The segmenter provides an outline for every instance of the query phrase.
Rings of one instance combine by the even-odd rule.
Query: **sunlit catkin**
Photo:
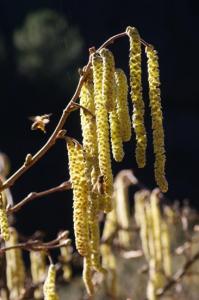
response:
[[[100,175],[103,180],[104,193],[106,200],[106,204],[104,210],[105,212],[109,212],[111,209],[111,198],[113,190],[113,178],[111,164],[110,150],[109,135],[108,113],[105,105],[104,100],[102,97],[102,68],[103,70],[102,62],[102,58],[97,54],[93,54],[92,59],[93,76],[94,86],[94,93],[95,109],[96,115],[97,135],[99,158]]]
[[[10,300],[15,300],[19,298],[22,294],[24,292],[25,272],[24,261],[23,263],[22,253],[21,249],[15,248],[17,249],[12,249],[8,251],[6,251],[6,274],[7,286],[9,290],[10,294]],[[10,238],[9,240],[5,242],[6,247],[11,247],[17,244],[18,242],[18,235],[15,229],[13,228],[9,228],[10,234]]]
[[[83,280],[88,294],[91,295],[94,293],[94,287],[92,281],[92,272],[91,259],[89,255],[86,257],[84,257],[83,264]]]
[[[47,276],[45,281],[44,284],[43,288],[44,300],[58,300],[59,298],[57,293],[56,292],[56,287],[55,283],[56,279],[56,270],[55,265],[51,264],[49,267]]]
[[[130,75],[130,79],[131,97],[133,104],[133,127],[135,131],[136,137],[136,160],[139,168],[144,167],[146,162],[146,155],[147,139],[145,127],[144,122],[144,103],[142,97],[142,91],[141,68],[141,46],[140,37],[138,32],[136,28],[132,27],[127,27],[126,31],[129,37],[130,47],[129,59]]]
[[[151,112],[152,123],[153,137],[153,143],[155,158],[155,162],[154,166],[155,176],[156,181],[162,192],[166,192],[168,189],[168,185],[167,181],[165,177],[165,164],[166,158],[165,156],[164,137],[162,110],[161,105],[160,88],[159,67],[157,51],[153,49],[152,45],[151,46],[146,47],[146,53],[148,61],[147,60],[148,70],[149,93]]]
[[[94,88],[92,78],[92,74],[91,72],[84,83],[83,83],[80,94],[80,104],[85,108],[90,111],[93,115],[89,114],[88,112],[83,109],[80,109],[81,124],[83,139],[83,146],[88,160],[96,160],[98,157],[97,135],[95,116],[94,95]]]
[[[100,51],[100,54],[102,58],[103,62],[103,66],[102,93],[103,100],[107,109],[109,112],[113,110],[115,110],[114,109],[116,105],[114,97],[115,97],[115,93],[114,89],[115,89],[114,85],[114,81],[115,63],[113,54],[108,49],[104,48],[103,47]]]
[[[2,197],[2,193],[0,193],[0,231],[2,238],[6,241],[8,241],[10,236],[9,229],[8,220],[6,210],[4,206]]]
[[[37,285],[38,286],[34,291],[34,298],[37,299],[42,299],[43,297],[42,285],[40,284],[44,281],[46,274],[46,256],[45,252],[41,251],[31,251],[30,254],[31,272],[32,280],[33,284]]]
[[[113,158],[115,159],[115,161],[121,162],[124,156],[123,145],[121,129],[120,124],[119,117],[116,104],[116,85],[114,81],[114,98],[115,106],[114,108],[109,114],[110,131],[111,135],[111,142]]]
[[[73,193],[73,214],[74,228],[76,247],[80,255],[84,256],[88,255],[89,236],[88,225],[88,213],[87,215],[88,207],[88,186],[86,174],[86,168],[83,153],[83,149],[81,145],[74,143],[71,139],[67,138],[67,145],[69,161],[69,166],[70,178],[72,183]]]
[[[115,73],[116,89],[117,109],[118,116],[120,127],[122,138],[122,139],[125,143],[131,139],[131,122],[129,113],[128,102],[128,85],[126,76],[123,70],[121,69],[116,69]]]

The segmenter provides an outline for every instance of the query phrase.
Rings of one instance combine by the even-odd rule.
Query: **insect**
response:
[[[31,130],[35,130],[39,129],[45,133],[46,133],[46,127],[45,129],[46,125],[50,122],[50,116],[53,114],[43,114],[45,115],[32,116],[28,118],[33,122],[33,123],[31,127]]]
[[[103,195],[105,193],[104,190],[104,175],[99,175],[97,181],[94,185],[93,188],[93,192],[97,192],[98,194]]]

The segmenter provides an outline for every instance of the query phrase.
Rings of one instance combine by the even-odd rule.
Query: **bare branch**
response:
[[[32,192],[22,200],[18,203],[12,207],[8,207],[7,209],[7,213],[9,214],[17,212],[19,210],[25,205],[29,202],[37,198],[39,198],[53,193],[65,191],[71,189],[71,182],[69,181],[65,181],[67,182],[64,182],[58,186],[52,188],[41,192]]]
[[[184,276],[185,276],[189,269],[199,258],[199,250],[193,257],[186,262],[182,268],[178,270],[168,282],[165,286],[157,291],[157,296],[163,296],[167,290],[168,291],[174,285],[179,282],[180,279]]]

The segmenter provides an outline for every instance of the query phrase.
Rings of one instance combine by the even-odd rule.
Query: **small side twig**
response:
[[[165,285],[165,286],[157,291],[157,296],[159,296],[159,297],[164,295],[166,291],[167,291],[177,283],[178,283],[180,279],[184,276],[185,276],[189,269],[199,258],[199,250],[195,255],[184,264],[183,267],[178,270],[173,276]]]
[[[7,251],[15,249],[22,249],[28,251],[42,251],[42,250],[47,252],[50,250],[58,248],[63,247],[70,245],[71,241],[70,239],[66,238],[63,240],[64,236],[67,237],[68,235],[68,231],[64,232],[60,235],[54,240],[46,243],[41,242],[43,241],[35,240],[34,241],[30,240],[28,241],[23,243],[19,243],[15,245],[9,246],[7,246],[0,248],[0,255],[4,254]],[[59,242],[62,241],[61,243]]]
[[[22,200],[18,203],[12,207],[9,206],[7,209],[7,213],[9,214],[17,212],[19,210],[25,205],[29,202],[37,198],[43,197],[53,193],[65,191],[71,189],[71,183],[70,181],[66,181],[59,185],[50,189],[40,192],[32,192]]]

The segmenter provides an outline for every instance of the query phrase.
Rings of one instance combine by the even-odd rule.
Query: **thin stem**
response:
[[[71,241],[70,239],[66,239],[60,243],[61,240],[63,240],[63,236],[59,235],[57,239],[57,243],[55,244],[53,244],[52,242],[44,243],[40,242],[42,241],[28,241],[24,243],[19,243],[15,245],[4,247],[0,248],[0,255],[1,255],[7,251],[15,249],[22,249],[28,251],[42,251],[42,250],[47,252],[49,250],[58,248],[70,245]]]
[[[41,192],[32,192],[22,200],[18,203],[12,207],[8,207],[7,209],[7,213],[9,214],[17,212],[19,210],[25,205],[29,202],[37,198],[39,198],[53,193],[65,191],[71,189],[71,182],[69,181],[65,181],[67,182],[64,182],[58,186],[52,188]]]
[[[168,290],[174,285],[184,276],[185,276],[190,267],[199,259],[199,252],[197,252],[191,259],[186,262],[182,268],[178,270],[168,282],[165,286],[157,291],[157,296],[163,296],[167,290]]]

